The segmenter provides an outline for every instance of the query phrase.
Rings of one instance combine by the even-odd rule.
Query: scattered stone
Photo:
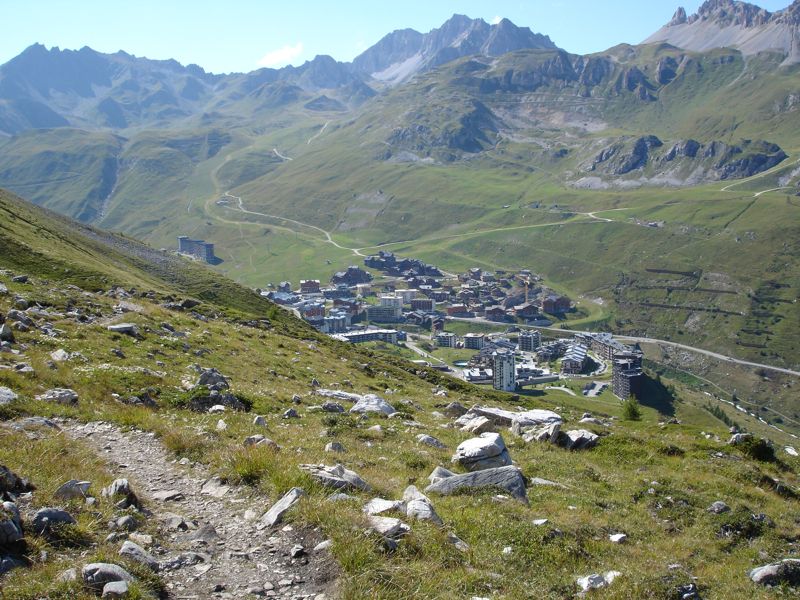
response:
[[[385,512],[394,511],[405,513],[406,511],[405,502],[388,500],[380,498],[373,498],[362,509],[367,515],[378,515]]]
[[[133,531],[137,528],[137,524],[136,520],[133,516],[129,515],[125,515],[113,522],[113,528],[118,530],[127,531]]]
[[[270,439],[260,434],[256,434],[245,438],[244,442],[244,446],[248,447],[261,446],[268,447],[276,450],[280,448],[277,443]]]
[[[345,452],[345,447],[339,442],[333,441],[335,442],[329,442],[325,447],[325,452],[333,452],[340,453]]]
[[[560,432],[558,438],[558,444],[568,450],[575,450],[588,449],[594,447],[599,440],[599,436],[587,430],[573,430],[565,432]]]
[[[12,277],[12,282],[16,283],[20,283],[24,284],[28,282],[29,278],[28,275],[23,274]]]
[[[76,523],[75,519],[67,512],[61,509],[46,507],[37,511],[34,515],[31,521],[31,526],[34,532],[41,535],[51,532],[53,527],[74,524]]]
[[[332,467],[321,465],[300,464],[300,468],[306,471],[323,486],[335,489],[348,490],[356,490],[369,491],[370,486],[353,471],[347,469],[343,466],[338,464]]]
[[[798,457],[798,452],[794,447],[790,446],[786,446],[784,449],[787,454],[794,457]],[[1,395],[1,390],[0,393]]]
[[[289,554],[291,559],[296,559],[302,557],[305,553],[305,548],[300,544],[295,544],[290,550]]]
[[[457,463],[470,471],[475,471],[511,465],[512,461],[501,435],[496,433],[485,433],[477,438],[472,438],[461,443],[457,448],[451,462]]]
[[[598,574],[593,574],[583,577],[577,579],[577,583],[583,593],[591,590],[604,588],[610,585],[621,573],[617,571],[607,571],[604,575]]]
[[[374,394],[367,394],[361,397],[354,406],[350,410],[351,413],[359,413],[364,414],[372,412],[376,413],[380,413],[388,416],[398,412],[385,400]]]
[[[434,469],[428,478],[431,484],[435,483],[445,478],[450,477],[456,474],[443,467],[437,465]]]
[[[159,567],[158,562],[154,557],[143,548],[134,542],[129,541],[125,541],[119,551],[119,555],[123,557],[144,565],[154,571],[157,571]]]
[[[446,416],[454,418],[458,418],[467,413],[467,408],[457,402],[451,402],[445,407],[443,411]]]
[[[206,562],[211,558],[206,555],[195,552],[184,552],[180,554],[160,563],[160,571],[168,571],[175,570],[205,562]]]
[[[257,426],[266,427],[267,425],[267,421],[264,416],[258,416],[255,417],[253,421],[253,425]]]
[[[301,498],[307,495],[303,489],[295,487],[291,489],[262,516],[259,526],[263,528],[272,527],[280,523],[283,519],[284,514],[291,508],[300,501]]]
[[[730,439],[728,443],[729,445],[736,446],[745,443],[753,438],[752,434],[746,433],[734,433]]]
[[[220,477],[212,477],[204,482],[201,486],[200,491],[202,495],[209,495],[217,498],[221,498],[230,491],[230,486],[224,484]]]
[[[502,409],[475,405],[466,413],[456,420],[456,425],[462,426],[477,416],[482,416],[487,418],[493,422],[496,427],[512,427],[515,421],[518,423],[517,427],[526,428],[557,422],[562,422],[561,416],[554,412],[548,410],[536,409],[518,412],[514,412]]]
[[[219,431],[224,431],[227,429],[227,425],[225,421],[223,419],[219,419],[216,425],[216,430]]]
[[[5,405],[10,403],[18,399],[18,395],[9,388],[0,386],[0,405]]]
[[[721,514],[727,512],[731,510],[729,506],[724,502],[722,501],[715,501],[708,507],[707,511],[716,514]]]
[[[50,358],[55,362],[64,362],[70,360],[70,354],[63,349],[59,349],[54,351],[50,354]]]
[[[36,489],[27,479],[22,478],[3,465],[0,465],[0,494],[8,496],[32,491]]]
[[[79,396],[73,389],[57,388],[47,391],[43,394],[35,396],[37,400],[53,402],[64,404],[77,404]]]
[[[101,591],[107,583],[119,581],[132,582],[133,578],[126,570],[116,564],[106,563],[90,563],[83,567],[82,572],[82,576],[85,584],[89,587],[97,591]]]
[[[446,445],[436,438],[429,435],[423,434],[419,434],[416,439],[418,443],[430,446],[436,448],[441,449],[445,449],[448,447]]]
[[[321,405],[321,409],[323,412],[336,413],[345,413],[345,408],[341,404],[334,402],[327,401]]]
[[[286,419],[295,418],[299,418],[300,416],[298,412],[293,408],[289,408],[282,414],[282,418]]]
[[[15,504],[11,502],[3,502],[0,512],[0,546],[4,546],[18,542],[22,540],[24,536],[20,514]]]
[[[367,518],[371,529],[383,537],[390,539],[395,539],[411,531],[410,527],[399,519],[389,517],[373,516],[372,515]]]
[[[210,407],[207,412],[210,414],[215,414],[224,413],[226,409],[225,405],[217,404]]]
[[[533,525],[538,526],[542,526],[548,523],[550,521],[549,520],[545,518],[542,518],[538,519],[534,519],[532,522]]]
[[[4,324],[0,324],[0,342],[7,342],[11,344],[15,343],[15,337],[12,330],[8,324],[2,323]]]
[[[470,549],[469,545],[458,537],[456,534],[451,532],[447,534],[447,541],[453,545],[456,549],[462,552],[468,552]]]
[[[70,568],[63,571],[56,577],[56,581],[60,583],[64,583],[76,581],[78,576],[76,568]]]
[[[555,488],[566,489],[568,487],[560,483],[537,477],[530,478],[530,484],[534,486],[557,487]]]
[[[463,492],[470,489],[493,488],[500,488],[505,490],[517,499],[527,503],[526,482],[521,470],[513,466],[506,466],[502,467],[486,469],[465,474],[451,476],[440,479],[425,488],[425,492],[446,495]]]
[[[60,486],[53,494],[55,499],[69,500],[75,498],[85,498],[89,488],[91,486],[91,482],[71,479]]]
[[[129,589],[128,581],[115,581],[104,584],[101,597],[103,598],[116,599],[123,599],[128,597]]]
[[[107,487],[102,489],[101,494],[103,497],[126,496],[133,492],[127,479],[120,478],[115,480]]]
[[[380,434],[383,433],[383,428],[379,425],[376,424],[367,428],[367,432],[368,431]]]
[[[331,547],[333,543],[331,539],[328,539],[321,542],[314,547],[313,550],[314,553],[318,553],[327,550]]]
[[[216,368],[212,368],[208,369],[203,369],[200,374],[199,378],[194,387],[196,388],[202,386],[227,389],[229,387],[228,378],[220,373]]]
[[[135,324],[129,323],[120,323],[122,324],[111,325],[107,326],[108,331],[119,334],[128,335],[137,339],[141,337],[138,328]]]
[[[627,539],[627,535],[623,533],[616,533],[618,534],[613,534],[609,536],[609,540],[613,543],[624,543]]]
[[[180,491],[174,490],[169,490],[167,491],[160,491],[153,494],[153,499],[164,502],[171,501],[175,502],[184,500],[184,495]]]
[[[428,520],[438,525],[443,525],[442,520],[436,512],[429,498],[423,494],[414,486],[410,485],[405,490],[403,496],[406,514],[410,518],[420,520]]]
[[[794,558],[787,558],[777,562],[762,566],[754,569],[750,571],[749,576],[754,583],[772,586],[784,584],[791,586],[796,586],[800,585],[800,559]]]
[[[494,423],[489,419],[483,416],[476,416],[468,421],[461,427],[461,431],[476,434],[480,434],[492,431],[495,427]]]

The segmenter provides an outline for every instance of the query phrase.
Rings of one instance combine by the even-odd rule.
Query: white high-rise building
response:
[[[494,389],[504,391],[516,391],[516,385],[515,360],[515,355],[513,351],[499,349],[492,354],[493,360],[493,385]]]
[[[380,296],[380,303],[381,307],[385,307],[398,308],[402,310],[403,304],[403,300],[402,296],[398,296],[394,294],[385,294]]]

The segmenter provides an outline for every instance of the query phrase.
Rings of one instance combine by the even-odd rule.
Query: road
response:
[[[331,121],[326,121],[324,125],[322,127],[317,133],[307,140],[307,145],[310,145],[312,141],[316,139],[321,136],[328,126],[330,122]]]
[[[285,161],[292,161],[293,159],[289,157],[283,155],[279,152],[277,148],[273,148],[273,153],[278,157]]]
[[[800,371],[793,370],[734,358],[715,352],[675,342],[655,338],[615,335],[618,339],[640,343],[654,343],[694,352],[714,358],[729,363],[758,368],[790,375],[800,378]],[[447,317],[448,320],[453,320],[494,325],[501,325],[503,324],[477,317],[473,318],[451,317]],[[562,329],[557,327],[548,327],[522,326],[526,328],[553,331],[572,334],[579,333],[586,333],[586,331],[566,329]]]

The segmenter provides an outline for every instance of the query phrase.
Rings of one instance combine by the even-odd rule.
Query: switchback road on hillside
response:
[[[758,368],[790,375],[800,378],[800,371],[779,367],[738,359],[715,352],[675,342],[653,338],[618,335],[614,335],[619,339],[639,343],[654,343],[694,352],[714,358],[729,363]],[[480,318],[447,317],[448,320],[461,321],[495,325],[502,325],[502,323],[495,322]],[[586,333],[586,331],[566,329],[553,327],[520,326],[531,329],[537,329],[575,334],[576,333]]]

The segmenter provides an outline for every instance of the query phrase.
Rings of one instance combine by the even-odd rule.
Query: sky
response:
[[[328,54],[341,61],[349,61],[394,29],[412,28],[424,33],[440,25],[456,12],[493,23],[503,17],[544,34],[565,50],[582,54],[601,51],[622,42],[637,43],[669,21],[678,6],[683,4],[689,15],[696,11],[702,0],[406,0],[395,2],[356,0],[214,0],[76,0],[32,0],[17,2],[5,0],[0,48],[0,64],[6,62],[34,43],[74,50],[86,46],[110,54],[119,50],[153,59],[175,59],[184,64],[196,64],[213,73],[244,72],[259,68],[301,64],[319,54]],[[759,0],[757,4],[773,12],[787,6],[792,0]]]

